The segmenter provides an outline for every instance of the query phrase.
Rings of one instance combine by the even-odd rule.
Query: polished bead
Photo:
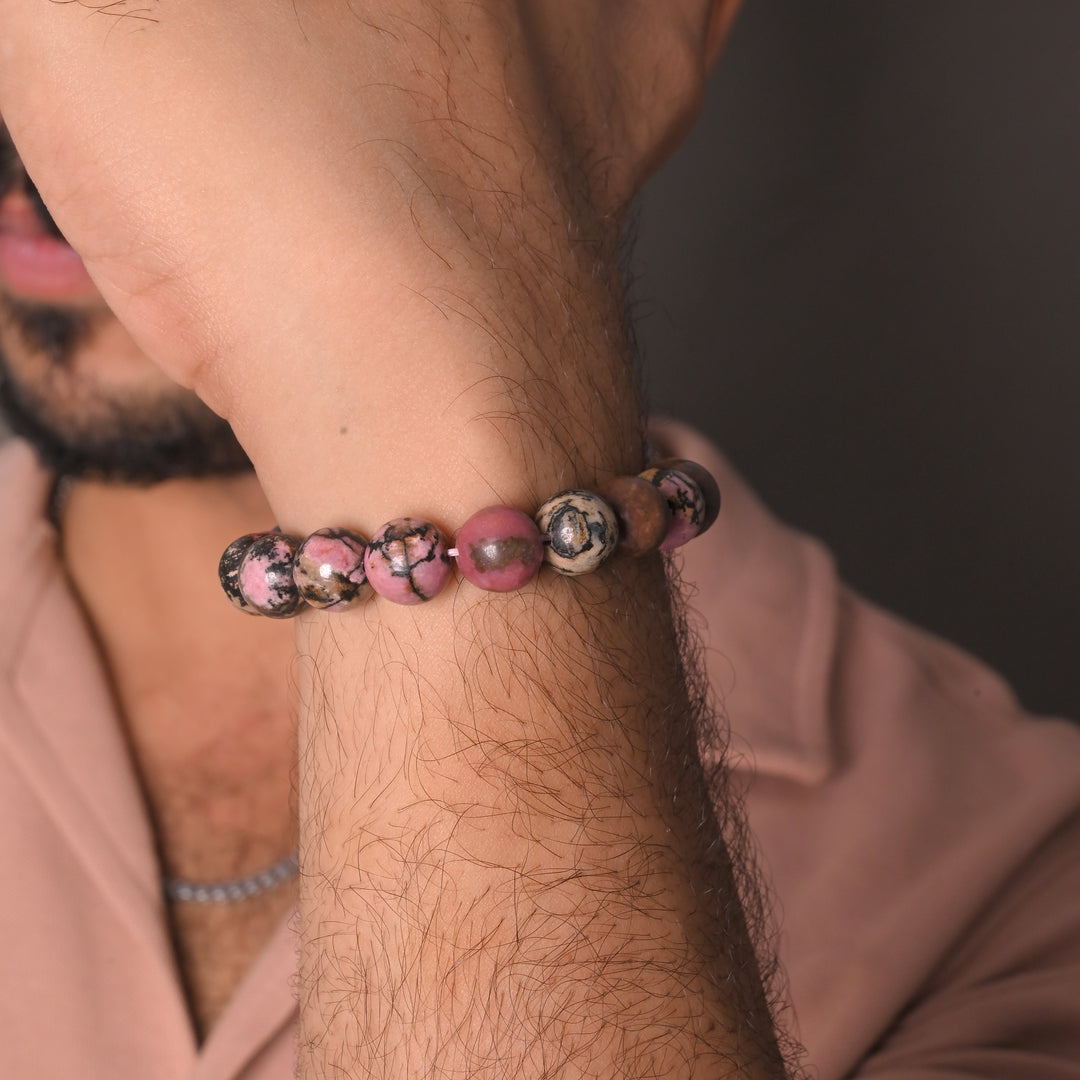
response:
[[[660,550],[672,550],[683,545],[702,531],[705,515],[705,501],[699,486],[686,474],[672,468],[653,466],[638,474],[653,484],[665,495],[672,512],[672,521],[666,536],[660,545]]]
[[[538,573],[543,559],[543,544],[539,528],[528,515],[519,510],[502,506],[491,506],[471,516],[460,529],[455,540],[458,567],[464,577],[479,588],[494,591],[510,591],[522,587]]]
[[[255,541],[266,534],[262,533],[249,533],[235,540],[226,548],[219,561],[218,571],[220,584],[228,600],[239,610],[251,615],[258,615],[259,611],[245,599],[239,584],[240,567],[248,550]]]
[[[238,580],[244,599],[262,615],[277,618],[291,617],[299,611],[302,603],[292,575],[293,559],[298,543],[297,538],[278,533],[262,535],[249,547],[241,563]]]
[[[296,552],[293,564],[293,576],[301,598],[315,608],[342,610],[359,603],[371,595],[364,568],[364,557],[367,545],[362,536],[347,529],[328,528],[317,531],[305,539]]]
[[[619,549],[633,555],[640,555],[657,550],[667,534],[672,521],[672,513],[666,497],[662,491],[647,480],[637,476],[622,476],[613,480],[604,491],[604,496],[614,509],[618,519],[620,532]]]
[[[675,458],[667,458],[652,463],[651,468],[670,468],[683,473],[697,484],[705,501],[705,511],[703,523],[700,532],[707,530],[716,520],[721,508],[721,493],[715,478],[704,466],[690,460]]]
[[[385,524],[370,540],[364,559],[364,568],[370,584],[382,597],[401,604],[417,604],[431,599],[441,591],[452,575],[453,565],[440,531],[431,523],[411,518],[400,518]]]
[[[596,493],[570,489],[560,493],[545,502],[536,516],[537,525],[548,541],[544,554],[544,559],[560,572],[570,575],[584,574],[596,570],[614,553],[619,537],[617,517],[612,507]]]

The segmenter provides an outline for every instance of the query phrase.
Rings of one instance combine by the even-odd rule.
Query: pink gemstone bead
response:
[[[302,599],[312,606],[321,609],[343,610],[361,602],[371,595],[363,564],[366,543],[360,535],[345,529],[328,528],[319,530],[306,538],[297,551],[293,566],[293,576]]]
[[[673,515],[671,525],[665,538],[660,545],[660,550],[672,550],[681,546],[699,534],[704,526],[706,511],[705,499],[698,484],[684,473],[672,468],[653,466],[639,474],[660,489],[667,499]]]
[[[538,574],[543,558],[543,544],[539,529],[528,515],[517,509],[501,506],[491,506],[471,516],[460,529],[455,542],[459,569],[464,577],[479,588],[494,591],[511,591],[522,587]]]
[[[382,597],[401,604],[417,604],[431,599],[443,589],[452,575],[453,565],[439,530],[431,523],[411,518],[400,518],[383,525],[371,539],[364,557],[364,567],[369,583]]]
[[[302,602],[292,576],[292,561],[298,542],[296,538],[277,533],[269,533],[259,538],[249,547],[241,562],[238,578],[239,587],[245,600],[261,614],[276,618],[286,618],[298,613]]]
[[[717,518],[721,507],[721,494],[716,479],[704,466],[686,459],[668,458],[658,461],[652,462],[650,467],[661,469],[666,468],[676,470],[693,480],[699,487],[705,502],[705,514],[701,532],[710,528]]]
[[[251,615],[258,615],[259,611],[246,600],[240,587],[239,580],[240,569],[248,550],[254,542],[262,537],[264,533],[249,533],[232,542],[225,550],[221,557],[218,568],[220,584],[227,598],[237,609]]]

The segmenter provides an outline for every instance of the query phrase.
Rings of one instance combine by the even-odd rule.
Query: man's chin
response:
[[[250,470],[252,465],[227,424],[189,392],[170,385],[140,392],[102,385],[80,368],[94,369],[94,363],[79,364],[79,357],[93,346],[98,334],[114,321],[109,311],[82,310],[64,306],[22,302],[0,293],[0,316],[12,335],[9,354],[0,349],[0,411],[13,432],[32,443],[45,467],[68,478],[91,478],[130,484],[150,484],[170,478],[236,475]]]
[[[52,415],[47,403],[36,400],[0,368],[0,409],[13,433],[31,442],[44,466],[61,477],[92,479],[145,486],[168,479],[236,475],[250,470],[252,465],[227,424],[191,396],[166,396],[148,403],[93,402],[93,419],[66,420]]]

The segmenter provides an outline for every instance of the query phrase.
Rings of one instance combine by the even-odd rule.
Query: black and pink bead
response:
[[[258,533],[251,533],[236,539],[224,551],[219,562],[218,570],[220,584],[227,598],[237,609],[252,615],[257,615],[261,612],[246,598],[240,586],[240,569],[246,554],[251,545],[264,534]]]
[[[659,545],[660,550],[669,551],[682,546],[705,530],[717,517],[720,502],[719,491],[710,473],[694,463],[678,460],[656,463],[638,475],[650,482],[665,496],[672,515],[671,522],[666,535]]]
[[[364,567],[367,544],[361,535],[346,529],[320,529],[306,538],[297,550],[293,563],[293,578],[302,601],[317,609],[345,609],[361,602],[369,597],[372,591]]]
[[[260,614],[275,618],[287,618],[297,614],[302,602],[293,575],[293,561],[299,542],[296,538],[280,533],[262,534],[249,545],[241,561],[238,576],[238,586],[245,601]]]
[[[428,601],[442,591],[452,575],[453,565],[442,535],[432,523],[407,516],[385,524],[371,538],[364,559],[364,567],[369,584],[380,595],[397,603],[409,605]]]
[[[721,494],[715,479],[709,471],[699,464],[690,460],[674,458],[666,458],[653,463],[648,471],[657,470],[653,480],[660,470],[669,470],[680,473],[696,484],[704,500],[705,510],[700,532],[704,532],[716,522],[721,506]]]

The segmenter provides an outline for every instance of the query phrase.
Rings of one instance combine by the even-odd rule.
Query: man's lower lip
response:
[[[7,291],[23,299],[46,301],[84,300],[94,297],[96,290],[78,254],[67,243],[45,235],[29,235],[0,231],[0,280]]]

